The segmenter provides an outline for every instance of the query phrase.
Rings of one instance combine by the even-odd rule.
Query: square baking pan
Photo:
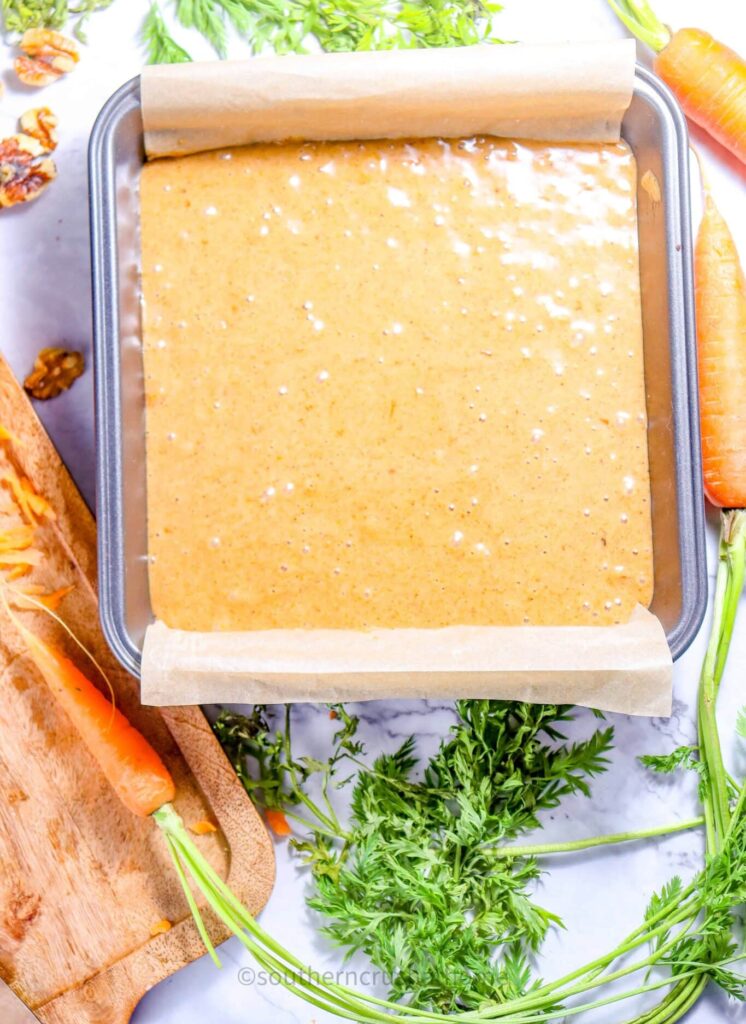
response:
[[[657,78],[638,65],[632,102],[623,120],[623,134],[638,162],[638,225],[654,559],[654,590],[651,608],[663,624],[674,660],[687,648],[701,624],[706,603],[706,572],[698,415],[686,124],[678,106]],[[153,619],[148,586],[144,392],[139,264],[139,174],[145,159],[139,81],[133,78],[108,100],[95,123],[90,142],[89,159],[95,364],[100,607],[103,630],[116,656],[128,670],[138,676],[145,629]]]

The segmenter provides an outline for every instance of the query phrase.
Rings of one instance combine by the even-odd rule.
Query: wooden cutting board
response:
[[[0,609],[0,976],[47,1024],[126,1024],[144,992],[204,952],[158,829],[149,819],[138,819],[119,803],[97,766],[26,655],[23,642],[4,611]],[[27,478],[55,509],[56,521],[39,528],[37,547],[44,551],[43,564],[13,586],[42,583],[48,591],[74,583],[58,610],[103,665],[115,690],[117,704],[159,751],[178,784],[176,806],[187,824],[211,820],[218,830],[195,840],[254,914],[266,904],[274,879],[274,854],[267,832],[198,708],[154,709],[140,706],[137,682],[117,664],[100,631],[97,608],[95,523],[19,385],[0,356],[0,423],[13,433],[14,441],[0,443],[0,477],[10,469]],[[66,642],[59,626],[39,611],[22,611],[33,628],[64,648]],[[0,531],[17,521],[18,511],[7,486],[0,484]],[[172,929],[152,937],[151,928],[165,919]],[[222,940],[226,935],[213,923],[213,939]],[[79,664],[82,655],[67,647]]]

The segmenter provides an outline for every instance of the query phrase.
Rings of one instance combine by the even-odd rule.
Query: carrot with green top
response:
[[[611,7],[622,22],[635,36],[655,51],[654,69],[676,96],[686,115],[742,161],[746,163],[746,62],[739,54],[704,31],[694,28],[683,28],[673,32],[662,23],[646,0],[608,0]]]

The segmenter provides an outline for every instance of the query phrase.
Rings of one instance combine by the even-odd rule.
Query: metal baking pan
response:
[[[687,133],[684,118],[668,91],[651,73],[638,66],[633,99],[623,123],[623,133],[638,162],[638,219],[654,553],[654,591],[651,608],[664,625],[674,659],[691,643],[701,623],[706,603],[706,571],[698,416],[690,226]],[[100,606],[103,630],[116,656],[129,671],[139,674],[143,634],[152,617],[148,586],[144,398],[139,281],[138,183],[144,156],[139,82],[136,78],[118,90],[103,107],[92,132],[89,154],[95,365]],[[639,185],[645,173],[653,188]]]

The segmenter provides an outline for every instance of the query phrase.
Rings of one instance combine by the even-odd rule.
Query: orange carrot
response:
[[[56,698],[67,714],[122,803],[136,815],[147,816],[171,801],[175,794],[174,781],[155,750],[127,719],[69,659],[23,626],[19,626],[23,634],[33,661]]]
[[[687,115],[742,161],[746,163],[746,61],[734,51],[705,32],[694,28],[684,28],[672,33],[656,16],[646,0],[609,0],[610,5],[620,19],[632,33],[656,51],[654,66],[657,73],[673,91]]]
[[[746,61],[730,48],[719,42],[707,33],[696,29],[681,29],[672,36],[669,43],[655,59],[655,70],[674,92],[687,116],[746,164]]]
[[[746,344],[746,286],[733,237],[708,192],[705,197],[705,207],[695,246],[695,279],[703,461],[705,488],[709,501],[718,506],[728,508],[746,508]]]

